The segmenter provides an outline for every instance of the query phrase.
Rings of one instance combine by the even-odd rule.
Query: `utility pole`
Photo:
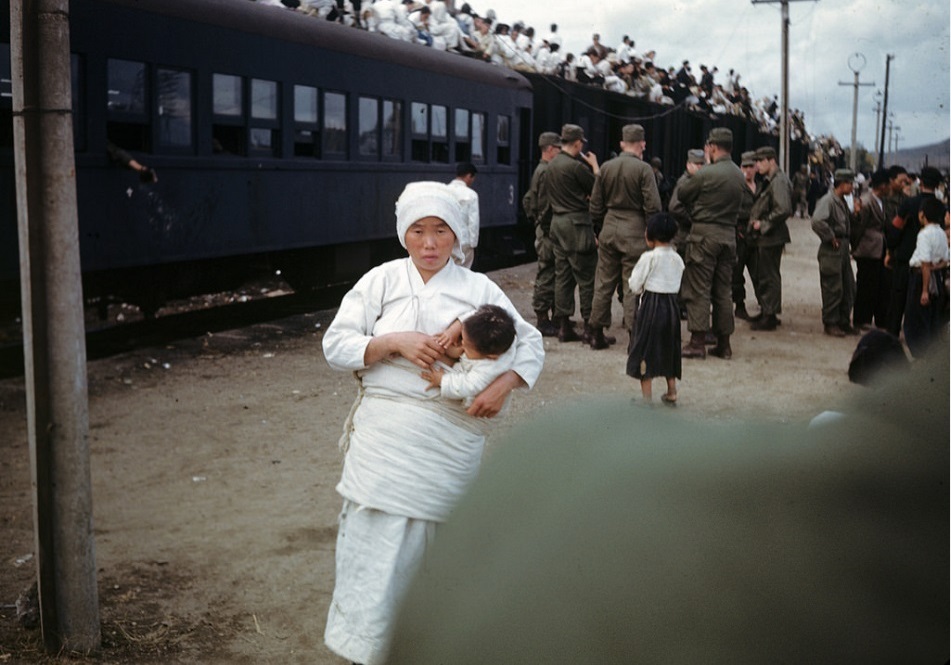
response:
[[[871,86],[875,83],[859,83],[859,73],[865,66],[866,60],[863,54],[857,52],[849,56],[848,64],[854,75],[854,83],[849,83],[839,82],[839,85],[853,86],[853,106],[850,161],[850,169],[856,173],[857,157],[857,143],[856,138],[857,124],[858,91],[860,86]]]
[[[882,108],[882,94],[880,90],[877,90],[874,97],[876,104],[875,109],[876,115],[875,132],[874,130],[875,138],[875,153],[877,159],[879,156],[879,131],[880,115]],[[881,168],[881,162],[879,161],[876,165],[876,169]]]
[[[901,127],[897,125],[892,126],[894,127],[890,127],[890,135],[889,139],[890,143],[890,151],[893,155],[897,151],[898,147],[899,134]],[[891,133],[894,129],[894,141],[892,144],[892,138]]]
[[[882,112],[881,141],[879,152],[879,167],[884,166],[885,136],[886,122],[888,111],[888,96],[890,72],[890,61],[896,57],[892,54],[887,54],[886,59],[886,71],[884,93],[884,98]]]
[[[789,138],[788,123],[789,111],[788,90],[789,68],[788,64],[789,42],[789,12],[788,3],[795,0],[751,0],[754,5],[767,3],[771,4],[779,2],[781,6],[782,26],[782,53],[781,76],[781,115],[779,129],[779,164],[785,173],[789,173]]]
[[[72,129],[68,0],[14,0],[10,3],[12,102],[28,429],[34,502],[34,525],[41,627],[44,645],[49,652],[90,651],[99,647],[101,638],[92,527],[87,378]]]
[[[892,152],[892,143],[893,129],[894,127],[893,122],[890,118],[887,123],[888,133],[888,142],[887,144],[889,157]]]

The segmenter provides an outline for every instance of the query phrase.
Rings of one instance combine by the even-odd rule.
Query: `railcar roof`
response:
[[[297,12],[259,4],[248,0],[96,0],[101,2],[207,24],[211,24],[281,40],[301,43],[432,72],[449,74],[482,83],[505,88],[531,90],[529,82],[518,73],[506,68],[485,63],[454,53],[446,53],[419,45],[392,39],[377,33],[373,33],[305,15]]]

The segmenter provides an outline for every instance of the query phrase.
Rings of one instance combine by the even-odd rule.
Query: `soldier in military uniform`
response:
[[[753,269],[754,264],[752,254],[755,250],[755,246],[749,241],[749,225],[750,213],[757,191],[755,151],[743,152],[741,158],[741,169],[744,175],[745,183],[742,202],[738,216],[736,229],[737,259],[733,274],[733,283],[732,294],[735,307],[734,317],[749,321],[750,317],[745,307],[746,288],[744,271],[749,272],[751,279],[755,284]]]
[[[623,288],[624,328],[632,331],[636,312],[636,299],[628,284],[631,273],[642,253],[647,250],[645,235],[647,218],[661,211],[662,206],[656,178],[651,166],[642,159],[646,144],[644,128],[636,123],[622,127],[621,154],[603,164],[593,186],[589,209],[595,228],[600,228],[598,236],[598,262],[591,316],[589,323],[592,332],[591,349],[603,349],[609,347],[610,339],[605,337],[603,328],[611,326],[611,304],[619,279]]]
[[[678,179],[672,192],[669,204],[669,212],[677,222],[678,230],[673,243],[678,253],[683,257],[686,250],[686,241],[691,225],[691,220],[689,214],[680,200],[678,188],[691,176],[697,173],[706,161],[706,155],[702,149],[688,149],[685,171]]]
[[[527,217],[535,226],[535,246],[537,258],[537,268],[532,305],[537,318],[537,327],[543,336],[557,336],[558,329],[548,316],[554,312],[554,298],[555,270],[554,255],[549,235],[551,224],[552,213],[545,184],[545,178],[549,162],[561,151],[560,136],[554,132],[544,132],[539,137],[540,161],[533,174],[529,188],[521,201]]]
[[[598,259],[596,241],[589,210],[589,201],[595,177],[599,171],[598,162],[593,152],[583,152],[584,132],[579,125],[565,124],[561,133],[562,151],[550,161],[545,180],[546,188],[553,213],[550,234],[555,260],[555,313],[559,330],[558,339],[563,342],[583,339],[590,344],[591,333],[588,321],[591,313],[596,268]],[[574,312],[574,284],[578,286],[580,311],[584,320],[585,336],[580,338],[569,318]]]
[[[850,227],[852,214],[844,197],[852,193],[854,174],[850,169],[837,169],[834,174],[833,188],[817,202],[812,218],[812,230],[821,238],[817,254],[822,298],[822,318],[825,334],[840,337],[853,332],[850,321],[855,289],[855,283],[851,265],[850,248]],[[861,209],[860,199],[855,198],[855,204]]]
[[[726,359],[732,358],[730,337],[734,329],[731,289],[733,268],[736,260],[736,222],[743,195],[744,179],[740,169],[731,159],[733,139],[732,132],[726,128],[713,128],[710,133],[705,148],[709,163],[684,181],[678,188],[678,197],[690,214],[692,225],[685,254],[685,267],[681,293],[687,308],[688,326],[691,336],[689,343],[683,347],[682,356],[689,358],[702,358],[706,357],[705,338],[711,327],[710,319],[712,303],[712,327],[718,341],[710,354]]]
[[[758,149],[755,154],[756,168],[764,180],[750,212],[750,239],[755,244],[754,259],[754,290],[760,306],[760,313],[751,319],[751,329],[764,331],[775,330],[779,323],[778,315],[782,310],[782,286],[780,266],[785,244],[791,242],[786,220],[792,216],[792,187],[788,178],[779,167],[776,161],[776,152],[772,147],[766,146]]]

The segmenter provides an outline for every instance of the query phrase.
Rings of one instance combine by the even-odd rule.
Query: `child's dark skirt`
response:
[[[658,293],[647,291],[642,294],[626,370],[628,375],[638,379],[660,377],[680,379],[682,370],[681,349],[681,324],[677,294]]]

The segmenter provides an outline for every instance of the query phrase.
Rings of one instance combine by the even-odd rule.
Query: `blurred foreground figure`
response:
[[[841,409],[845,416],[821,427],[693,422],[668,413],[633,408],[627,403],[566,409],[521,427],[489,457],[478,482],[438,537],[424,570],[412,589],[398,623],[390,663],[488,663],[945,663],[948,658],[949,592],[949,381],[947,348],[940,348],[892,381],[877,383]]]

